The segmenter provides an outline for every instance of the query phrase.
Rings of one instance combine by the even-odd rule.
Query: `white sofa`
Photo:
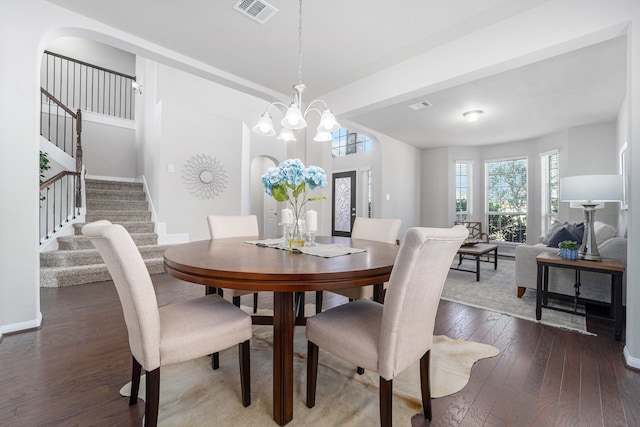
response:
[[[540,238],[541,243],[534,245],[521,245],[516,248],[515,255],[515,281],[517,289],[517,294],[521,299],[527,288],[537,290],[537,264],[535,259],[537,255],[543,252],[558,252],[558,248],[546,247],[546,241],[550,238],[549,234]],[[627,260],[627,238],[617,237],[615,228],[596,220],[594,224],[595,237],[599,252],[602,258],[611,258],[620,260],[626,268]],[[593,300],[610,303],[611,295],[611,279],[609,275],[590,272],[581,272],[581,278],[580,297]],[[556,293],[574,296],[575,274],[573,270],[552,268],[549,271],[549,291]],[[626,273],[623,277],[623,305],[626,300]]]

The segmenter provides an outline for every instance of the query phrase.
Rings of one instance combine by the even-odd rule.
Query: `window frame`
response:
[[[331,152],[332,158],[342,157],[350,155],[368,152],[372,151],[372,142],[369,136],[352,129],[342,127],[335,131],[331,132],[332,137],[331,142]]]
[[[526,243],[529,197],[529,190],[528,186],[530,173],[529,170],[529,160],[527,156],[514,156],[506,158],[486,160],[484,162],[485,184],[484,188],[485,196],[485,222],[487,226],[486,232],[489,236],[491,241],[514,243]],[[526,174],[524,187],[526,192],[525,201],[525,211],[507,211],[503,210],[497,211],[490,211],[491,204],[490,199],[490,172],[489,174],[490,165],[494,163],[511,162],[516,162],[518,161],[524,161],[525,170]],[[518,234],[520,238],[516,240],[508,240],[500,239],[492,229],[491,216],[500,216],[521,217],[521,224],[523,223],[525,227],[520,227]]]
[[[470,221],[473,210],[473,195],[473,162],[468,160],[456,160],[454,171],[454,181],[455,217],[455,221]],[[458,185],[459,170],[459,165],[466,165],[466,173],[465,175],[467,183],[466,190],[466,210],[458,210],[458,200],[459,188],[463,188]]]
[[[540,153],[540,165],[541,197],[540,201],[541,205],[541,234],[545,232],[554,221],[558,219],[559,209],[559,187],[560,165],[560,158],[558,149]],[[553,178],[552,173],[555,169],[555,197],[553,197],[554,189],[551,187]],[[556,157],[555,162],[556,166],[554,170],[550,164],[552,155]],[[555,199],[555,212],[554,209],[554,204],[553,199]]]

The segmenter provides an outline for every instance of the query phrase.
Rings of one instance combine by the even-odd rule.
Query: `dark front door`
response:
[[[332,235],[338,236],[351,237],[352,226],[355,220],[356,214],[356,171],[345,172],[332,174],[333,189],[332,206]]]

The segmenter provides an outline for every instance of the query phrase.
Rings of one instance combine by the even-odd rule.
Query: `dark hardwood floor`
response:
[[[623,343],[613,341],[611,324],[589,320],[589,329],[599,336],[588,336],[442,300],[438,313],[435,333],[491,344],[502,350],[498,357],[480,361],[474,366],[469,384],[461,391],[453,395],[433,400],[433,422],[426,423],[415,416],[412,425],[451,426],[640,426],[640,373],[624,366]],[[144,410],[143,402],[129,408],[127,399],[117,394],[120,387],[130,379],[131,360],[122,312],[114,287],[109,281],[97,284],[55,289],[41,289],[41,307],[43,322],[40,329],[6,336],[0,344],[0,426],[140,426]],[[199,285],[180,283],[164,275],[153,276],[160,304],[202,295],[204,289]],[[261,308],[270,305],[268,294],[263,294],[260,302]],[[341,302],[326,296],[325,307]]]

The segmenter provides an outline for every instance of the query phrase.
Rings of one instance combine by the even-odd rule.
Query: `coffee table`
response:
[[[451,267],[451,269],[469,272],[476,273],[476,281],[480,281],[480,257],[493,251],[493,258],[494,270],[497,270],[498,260],[497,251],[498,247],[496,244],[478,243],[472,244],[474,245],[461,246],[457,253],[459,257],[459,262],[457,267]],[[476,269],[474,270],[460,268],[464,255],[470,255],[474,257],[476,262]],[[492,262],[490,261],[482,261],[485,262]]]

